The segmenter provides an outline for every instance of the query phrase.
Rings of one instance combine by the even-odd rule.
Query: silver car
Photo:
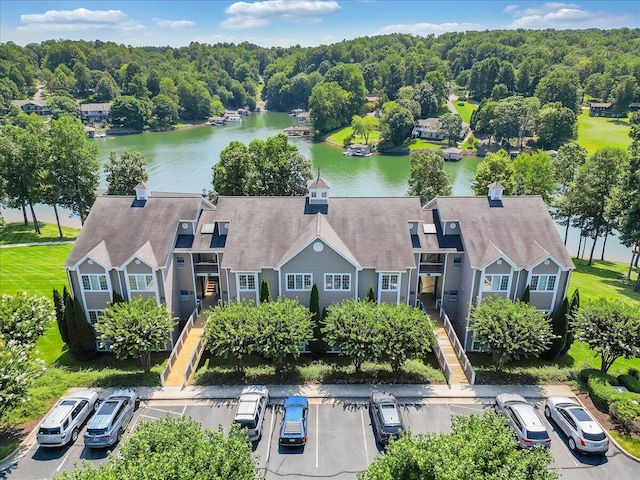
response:
[[[537,446],[550,447],[551,443],[551,439],[543,422],[533,406],[529,403],[520,395],[504,393],[497,396],[494,406],[495,411],[505,417],[512,428],[518,441],[520,447],[525,448]]]
[[[252,442],[258,441],[262,433],[262,427],[266,410],[269,400],[269,393],[267,387],[263,386],[247,386],[242,390],[233,422],[247,429],[248,438]]]
[[[548,397],[545,408],[545,416],[553,420],[567,436],[569,448],[573,451],[578,450],[584,453],[595,453],[606,454],[609,447],[609,440],[601,426],[594,420],[586,409],[574,400],[566,397]]]
[[[100,406],[98,410],[89,423],[86,431],[84,435],[84,445],[90,448],[104,448],[111,447],[117,443],[121,438],[127,425],[131,419],[135,410],[139,403],[137,391],[131,389],[115,390]]]
[[[82,390],[62,398],[47,415],[40,425],[36,437],[38,444],[43,447],[58,447],[75,442],[84,423],[98,405],[98,392],[91,390]]]

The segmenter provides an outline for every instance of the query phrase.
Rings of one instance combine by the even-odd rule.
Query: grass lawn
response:
[[[587,266],[587,260],[579,260],[573,259],[576,269],[572,274],[569,290],[571,294],[575,288],[579,289],[581,300],[599,298],[603,297],[608,298],[626,297],[627,300],[633,300],[640,301],[640,292],[633,292],[633,286],[635,282],[627,283],[617,279],[619,275],[624,275],[625,279],[629,266],[622,263],[602,261],[594,261],[592,266]],[[637,274],[633,273],[631,278],[635,280]]]
[[[452,102],[457,112],[465,123],[469,124],[470,122],[473,111],[477,109],[477,106],[468,102],[464,101],[458,101],[460,100]]]
[[[409,150],[414,150],[432,148],[442,148],[443,146],[447,147],[443,144],[433,143],[421,138],[413,138],[408,142],[408,146]]]
[[[67,283],[67,277],[63,265],[72,247],[72,244],[29,246],[4,248],[0,249],[0,294],[8,294],[12,295],[19,291],[25,291],[30,295],[40,295],[51,298],[53,288],[62,289]]]
[[[637,458],[640,458],[640,439],[630,438],[629,436],[623,435],[618,432],[614,431],[610,431],[609,433],[623,448],[626,451]]]
[[[577,142],[586,149],[591,156],[598,149],[609,146],[622,148],[626,150],[632,141],[629,136],[630,126],[628,118],[620,119],[600,117],[590,117],[587,109],[583,109],[578,116],[578,137]]]
[[[73,228],[62,226],[63,238],[59,237],[58,225],[44,222],[38,222],[42,233],[38,236],[34,231],[33,223],[25,225],[21,222],[17,223],[10,223],[6,225],[4,229],[0,229],[0,245],[20,243],[34,243],[51,242],[75,240],[79,232],[79,230]]]
[[[342,146],[346,138],[353,134],[353,130],[351,126],[347,126],[333,133],[326,138],[326,141]],[[378,130],[374,130],[370,133],[368,141],[370,145],[378,142],[380,138],[381,132]],[[365,138],[359,135],[356,135],[353,140],[353,143],[358,143],[365,144]]]

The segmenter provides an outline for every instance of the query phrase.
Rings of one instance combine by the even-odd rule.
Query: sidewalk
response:
[[[36,246],[53,245],[62,244],[68,244],[76,242],[72,240],[70,241],[56,241],[38,242],[24,243],[12,244],[8,244],[0,245],[0,248],[10,248],[17,247]]]
[[[308,384],[306,385],[274,385],[268,386],[271,398],[282,398],[288,395],[305,395],[310,398],[368,398],[373,391],[382,390],[393,393],[396,397],[405,399],[442,398],[494,398],[501,393],[516,393],[528,398],[543,398],[551,396],[563,396],[574,397],[573,393],[567,385],[507,385],[503,386],[489,385],[432,385],[426,384],[368,385]],[[136,388],[142,400],[193,400],[216,399],[234,399],[239,397],[243,386],[235,385],[233,386],[212,386],[200,387],[196,386],[180,387],[144,387]]]

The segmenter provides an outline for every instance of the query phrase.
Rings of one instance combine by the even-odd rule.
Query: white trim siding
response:
[[[312,289],[313,283],[313,273],[286,273],[286,291],[308,291]],[[293,286],[294,287],[290,288],[289,281],[292,276],[293,282]],[[301,280],[299,285],[298,280]]]
[[[324,290],[332,292],[348,292],[352,290],[351,273],[324,273]],[[340,284],[340,288],[335,287],[336,284]],[[344,288],[345,283],[347,283],[348,288]],[[345,277],[347,281],[345,282]]]

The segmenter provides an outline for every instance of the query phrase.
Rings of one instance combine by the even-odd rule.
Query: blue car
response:
[[[112,447],[119,442],[127,425],[133,416],[134,411],[137,409],[139,402],[137,391],[130,389],[115,390],[106,401],[104,401],[89,423],[84,438],[84,443],[86,447],[93,448],[107,448]]]
[[[280,446],[285,447],[304,446],[307,438],[307,428],[308,400],[306,396],[287,396],[284,401],[284,414],[280,432],[279,442]]]

